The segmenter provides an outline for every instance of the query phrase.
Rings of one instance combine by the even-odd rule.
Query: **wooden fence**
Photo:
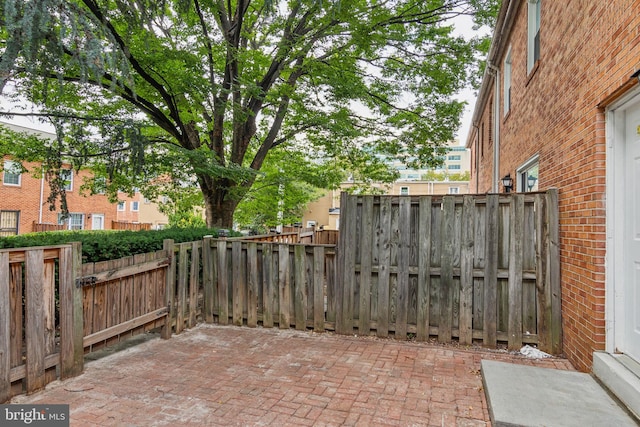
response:
[[[32,226],[32,232],[39,232],[56,231],[67,230],[67,225],[63,224],[39,223],[35,221],[33,221]]]
[[[77,286],[82,287],[83,327],[83,346],[86,352],[97,350],[105,345],[115,344],[121,339],[160,327],[166,327],[168,312],[166,293],[166,272],[170,265],[171,258],[165,249],[154,253],[141,254],[116,260],[84,264],[82,266],[82,277],[76,279]]]
[[[81,244],[36,248],[0,250],[0,403],[19,393],[36,391],[55,378],[78,375],[83,370],[83,354],[127,336],[160,327],[163,339],[201,322],[300,329],[331,330],[344,334],[392,336],[403,340],[413,336],[421,342],[435,336],[440,342],[481,343],[492,348],[502,341],[515,350],[525,343],[537,344],[542,350],[558,355],[562,350],[558,243],[557,190],[544,193],[474,196],[342,196],[340,245],[313,245],[204,238],[200,241],[176,244],[168,239],[161,251],[100,263],[81,265]]]
[[[332,297],[335,284],[335,247],[330,245],[314,245],[282,244],[204,239],[203,251],[203,317],[205,321],[227,324],[254,326],[260,323],[265,327],[271,327],[304,329],[309,328],[319,331],[335,328],[335,305]]]
[[[557,189],[543,193],[470,196],[342,196],[337,288],[337,332],[347,334],[357,329],[359,334],[374,332],[381,337],[393,332],[396,338],[405,339],[411,333],[420,341],[434,335],[442,343],[456,338],[464,345],[475,341],[494,348],[499,341],[508,343],[509,348],[518,349],[525,343],[534,343],[547,352],[559,354],[562,348],[561,321]]]
[[[111,226],[112,230],[128,230],[135,231],[146,230],[150,230],[152,224],[148,223],[131,223],[124,221],[112,221]]]
[[[49,382],[57,378],[57,370],[62,379],[82,373],[82,303],[74,284],[74,278],[80,267],[79,251],[71,245],[0,250],[0,403],[24,391],[33,392],[42,388]]]
[[[338,242],[338,238],[339,234],[338,230],[322,230],[304,229],[290,227],[281,233],[274,233],[266,235],[247,236],[232,238],[229,240],[237,240],[261,242],[283,243],[300,244],[323,244],[336,245]]]
[[[170,336],[166,290],[172,258],[166,250],[98,263],[81,264],[81,244],[75,243],[70,245],[0,250],[0,403],[21,392],[33,393],[58,377],[65,378],[82,373],[84,353],[118,342],[122,338],[161,327],[164,338]]]

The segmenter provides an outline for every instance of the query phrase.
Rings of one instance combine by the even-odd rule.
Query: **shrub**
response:
[[[170,228],[162,230],[128,231],[115,231],[111,230],[99,231],[60,231],[33,233],[0,238],[0,249],[13,248],[60,245],[72,242],[82,242],[82,248],[83,262],[96,262],[116,259],[137,254],[162,250],[164,239],[172,239],[177,243],[200,240],[206,235],[218,236],[218,230],[203,227],[199,228]],[[231,235],[240,235],[232,232]]]

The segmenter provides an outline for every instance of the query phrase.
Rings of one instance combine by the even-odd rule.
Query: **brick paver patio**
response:
[[[489,359],[564,369],[573,369],[568,361],[556,358],[536,360],[505,352],[365,337],[352,337],[285,330],[202,325],[166,340],[155,338],[97,360],[86,363],[84,375],[71,379],[52,383],[43,391],[30,396],[16,396],[11,403],[70,404],[71,426],[229,426],[234,425],[315,426],[344,425],[367,426],[484,426],[490,424],[480,373],[480,359]]]

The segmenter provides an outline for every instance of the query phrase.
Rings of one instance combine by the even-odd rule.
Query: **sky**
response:
[[[461,126],[457,133],[457,137],[461,145],[465,145],[470,128],[471,128],[473,112],[477,95],[476,90],[470,88],[466,88],[456,96],[456,99],[467,101],[467,105],[464,111],[461,121]],[[471,17],[467,16],[461,16],[456,18],[455,17],[454,25],[455,29],[454,32],[463,36],[468,39],[478,35],[490,35],[492,31],[490,28],[484,27],[477,31],[473,29],[473,21]]]

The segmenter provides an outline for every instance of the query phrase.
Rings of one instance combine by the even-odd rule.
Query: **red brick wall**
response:
[[[45,180],[43,189],[42,182],[39,176],[39,163],[23,163],[29,171],[22,174],[20,186],[13,186],[5,185],[0,180],[0,210],[16,210],[20,211],[19,235],[33,231],[33,222],[39,222],[40,215],[42,215],[42,222],[57,224],[60,211],[60,203],[56,202],[56,210],[51,211],[46,200],[50,193],[50,188]],[[84,229],[91,229],[91,214],[103,214],[105,218],[105,229],[111,229],[111,221],[116,219],[116,206],[108,201],[106,195],[95,195],[89,196],[87,191],[81,194],[80,188],[83,183],[83,178],[90,176],[89,172],[80,170],[79,174],[73,174],[72,190],[66,193],[69,212],[84,214]]]
[[[520,8],[507,45],[512,49],[511,110],[506,118],[500,113],[500,176],[510,173],[514,178],[517,168],[534,155],[539,154],[539,190],[558,187],[560,207],[560,241],[564,342],[564,353],[576,367],[583,370],[590,370],[593,350],[605,349],[605,179],[606,175],[605,116],[598,104],[627,82],[640,65],[640,0],[620,0],[609,2],[595,2],[572,0],[557,2],[543,0],[541,8],[540,61],[529,76],[526,69],[527,11],[526,3]],[[492,159],[485,146],[484,157],[472,181],[472,189],[477,179],[479,193],[491,190]],[[488,101],[481,121],[488,123],[489,107]],[[503,68],[504,55],[495,65]]]

